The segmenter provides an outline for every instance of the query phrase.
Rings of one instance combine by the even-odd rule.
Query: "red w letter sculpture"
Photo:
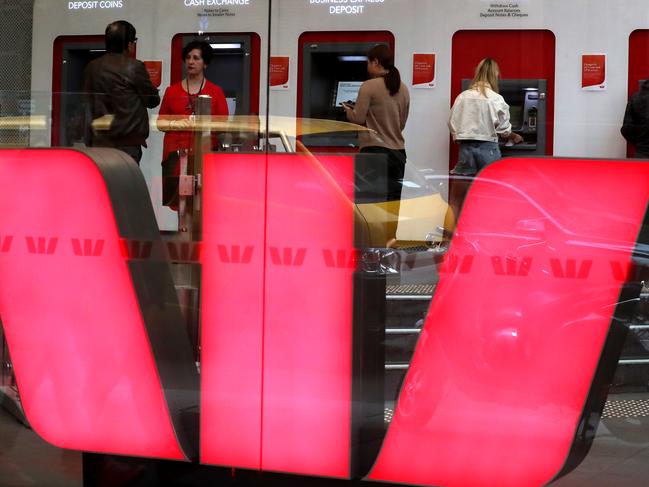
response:
[[[630,161],[503,160],[482,171],[470,190],[451,247],[442,265],[433,301],[387,432],[367,432],[375,411],[363,401],[372,395],[361,381],[367,360],[378,360],[355,327],[372,315],[374,303],[364,303],[358,290],[362,283],[355,246],[354,157],[283,155],[209,155],[205,159],[203,241],[191,255],[202,264],[202,355],[200,383],[170,277],[166,246],[161,243],[144,181],[135,165],[115,151],[6,150],[0,159],[0,312],[26,414],[37,433],[57,446],[87,451],[180,460],[307,475],[431,485],[542,485],[575,467],[589,448],[605,395],[601,393],[617,361],[624,332],[620,321],[626,301],[638,293],[636,271],[649,239],[645,222],[649,189],[649,165]]]

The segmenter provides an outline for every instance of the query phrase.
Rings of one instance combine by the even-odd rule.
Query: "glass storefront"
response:
[[[0,485],[418,485],[422,486],[645,485],[649,472],[649,181],[649,34],[645,1],[527,0],[506,3],[487,0],[0,0]]]

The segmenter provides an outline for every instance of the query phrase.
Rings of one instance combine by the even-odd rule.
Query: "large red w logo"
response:
[[[339,182],[353,180],[354,160],[349,157],[210,155],[205,162],[203,243],[185,254],[202,263],[202,356],[200,384],[178,308],[167,259],[139,169],[115,152],[2,151],[0,207],[0,312],[26,414],[37,433],[60,448],[181,460],[199,459],[205,463],[300,474],[349,478],[367,475],[368,479],[431,485],[536,485],[548,482],[570,464],[569,454],[589,442],[589,415],[600,407],[593,393],[606,373],[606,361],[616,361],[611,322],[625,282],[633,280],[633,254],[648,204],[649,166],[631,162],[542,160],[500,162],[484,171],[471,189],[450,250],[391,425],[369,472],[357,462],[373,418],[357,376],[364,366],[354,329],[355,315],[369,310],[354,302],[355,266],[331,264],[355,261],[353,187]],[[196,442],[197,417],[200,421],[200,447]]]

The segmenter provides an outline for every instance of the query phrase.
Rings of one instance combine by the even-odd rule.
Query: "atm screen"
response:
[[[335,99],[334,107],[340,107],[342,102],[350,101],[355,102],[358,96],[359,89],[363,82],[357,81],[339,81],[338,83],[336,96]]]

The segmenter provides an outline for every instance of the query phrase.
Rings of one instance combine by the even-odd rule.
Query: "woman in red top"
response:
[[[196,109],[199,95],[211,96],[211,116],[228,116],[228,107],[225,96],[221,88],[205,78],[205,71],[212,57],[212,48],[207,42],[199,41],[192,41],[182,51],[186,69],[187,77],[180,82],[172,85],[166,89],[159,112],[157,125],[158,129],[165,132],[163,150],[163,177],[167,178],[179,175],[178,158],[174,153],[181,149],[187,149],[191,152],[194,146],[194,130]],[[172,195],[165,195],[165,204],[175,205],[167,199]],[[213,137],[213,145],[217,142]]]

